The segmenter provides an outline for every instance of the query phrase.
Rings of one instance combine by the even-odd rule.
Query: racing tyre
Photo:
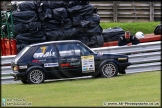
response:
[[[40,69],[33,69],[31,70],[30,70],[27,76],[28,82],[31,84],[36,84],[43,83],[45,79],[45,75],[43,71]]]
[[[24,84],[28,84],[28,81],[26,80],[22,80],[20,81]]]
[[[104,63],[101,67],[100,69],[101,75],[104,79],[105,78],[117,76],[118,72],[118,68],[116,64],[112,62],[106,62],[108,63]]]

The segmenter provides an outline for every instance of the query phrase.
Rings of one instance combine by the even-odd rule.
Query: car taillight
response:
[[[13,69],[14,71],[18,71],[19,69],[19,67],[18,66],[14,66]]]

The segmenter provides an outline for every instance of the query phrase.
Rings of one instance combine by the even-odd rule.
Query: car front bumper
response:
[[[119,66],[119,73],[123,74],[127,74],[126,73],[125,71],[127,67],[131,65],[131,63],[129,62],[125,63],[120,63]]]
[[[125,62],[127,63],[121,63],[118,65],[125,67],[130,66],[132,64],[129,62]]]

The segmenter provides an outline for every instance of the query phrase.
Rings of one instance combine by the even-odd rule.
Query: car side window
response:
[[[73,44],[57,44],[57,45],[59,52],[59,53],[61,57],[66,56],[70,56],[75,55],[74,48]]]
[[[89,49],[84,46],[85,45],[79,44],[77,43],[75,46],[77,50],[80,50],[80,54],[83,55],[89,55],[93,53],[89,50]]]
[[[73,55],[77,56],[75,55],[79,56],[84,55],[89,55],[93,53],[87,48],[83,45],[78,43],[67,43],[69,44],[65,43],[67,44],[57,44],[57,45],[59,52],[59,53],[61,57],[68,56],[75,56]]]
[[[38,47],[38,48],[34,54],[33,57],[36,58],[45,58],[49,57],[49,58],[53,57],[57,57],[56,48],[52,45],[46,45],[42,46]]]

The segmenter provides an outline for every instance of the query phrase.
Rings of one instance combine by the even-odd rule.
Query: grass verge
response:
[[[154,33],[154,30],[157,25],[161,23],[159,22],[116,22],[118,23],[110,22],[101,22],[100,25],[103,29],[111,28],[118,27],[116,26],[120,27],[125,31],[129,30],[134,36],[136,32],[140,31],[144,33],[145,34],[149,34]]]
[[[160,91],[160,75],[161,71],[155,71],[153,72],[148,72],[132,74],[120,75],[116,77],[110,78],[87,79],[72,80],[64,81],[57,81],[46,82],[41,84],[27,85],[21,83],[11,84],[3,84],[1,85],[2,89],[1,90],[2,98],[12,99],[16,98],[21,99],[25,99],[27,103],[28,102],[32,102],[32,106],[43,106],[41,107],[48,106],[103,106],[103,102],[151,102],[155,103],[158,102],[157,106],[161,104],[160,97],[161,96]],[[105,104],[108,105],[107,103]]]

